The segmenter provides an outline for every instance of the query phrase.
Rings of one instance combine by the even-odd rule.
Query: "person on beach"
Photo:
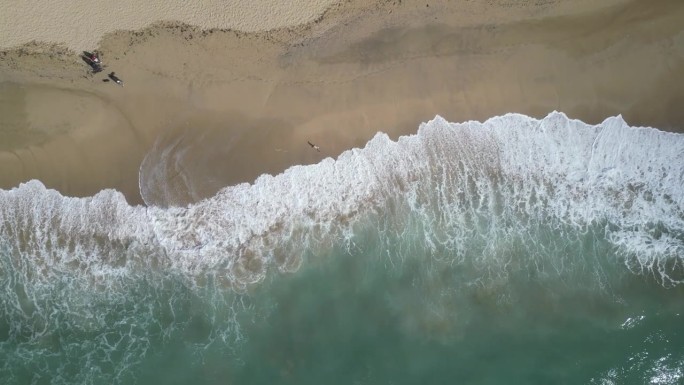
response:
[[[308,144],[317,151],[320,152],[320,147],[314,144],[309,141],[307,141]]]
[[[98,56],[99,55],[95,52],[92,53],[87,51],[83,51],[81,58],[91,67],[93,75],[94,74],[99,72],[102,71],[102,63]]]
[[[115,75],[115,72],[111,72],[108,76],[110,79],[119,85],[122,86],[124,85],[122,80]]]

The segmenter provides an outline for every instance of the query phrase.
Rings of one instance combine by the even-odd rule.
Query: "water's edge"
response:
[[[11,383],[129,383],[202,381],[313,383],[401,383],[429,379],[440,381],[458,376],[474,383],[495,383],[506,376],[535,384],[556,378],[569,383],[682,380],[684,364],[681,324],[684,268],[684,135],[628,126],[619,116],[592,126],[554,112],[542,120],[512,113],[482,122],[449,123],[439,117],[420,126],[417,134],[394,141],[380,133],[365,146],[311,166],[293,166],[278,176],[263,175],[253,183],[227,187],[213,197],[182,208],[129,206],[119,192],[107,189],[90,198],[68,198],[34,180],[0,194],[0,360],[0,377]],[[481,365],[483,357],[489,357],[499,375]],[[609,352],[606,357],[589,354],[597,349]],[[546,360],[546,370],[538,370],[538,361]],[[518,352],[533,350],[526,360]],[[557,348],[564,354],[544,353]]]

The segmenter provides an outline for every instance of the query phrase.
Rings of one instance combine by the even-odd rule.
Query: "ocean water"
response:
[[[210,198],[185,207],[129,206],[119,192],[108,190],[89,198],[67,198],[34,180],[0,194],[0,379],[2,384],[523,384],[683,384],[684,372],[684,135],[628,126],[620,117],[609,118],[595,127],[554,112],[542,120],[511,114],[480,122],[449,123],[439,117],[419,127],[417,134],[394,141],[379,133],[365,146],[310,166],[294,166],[278,176],[264,175],[251,184],[226,187]],[[141,179],[141,191],[161,190],[145,184],[164,181]]]

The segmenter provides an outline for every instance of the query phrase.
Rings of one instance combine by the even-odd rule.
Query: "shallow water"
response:
[[[684,136],[628,126],[618,117],[592,127],[555,113],[540,121],[516,114],[498,117],[483,123],[450,124],[439,118],[421,126],[417,135],[394,142],[380,134],[365,146],[315,165],[294,167],[279,176],[263,176],[253,184],[229,187],[210,198],[184,208],[130,207],[118,192],[105,191],[91,198],[66,198],[34,181],[0,194],[0,373],[3,383],[221,383],[360,383],[364,384],[435,383],[680,383],[684,378],[684,337],[680,331],[684,309],[684,193]]]

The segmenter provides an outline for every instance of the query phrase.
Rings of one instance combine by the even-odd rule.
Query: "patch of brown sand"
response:
[[[1,152],[0,187],[7,188],[34,177],[69,195],[88,195],[108,186],[123,190],[130,202],[137,202],[138,166],[156,141],[171,143],[182,136],[190,145],[181,163],[167,169],[166,183],[184,189],[178,175],[190,176],[193,193],[177,193],[172,203],[182,204],[214,194],[221,186],[252,181],[262,173],[277,173],[294,164],[310,164],[366,142],[379,130],[394,137],[415,132],[419,123],[440,114],[451,121],[479,120],[513,111],[541,118],[554,109],[594,124],[611,115],[623,114],[628,123],[681,131],[684,126],[684,86],[684,4],[676,0],[602,2],[601,6],[587,1],[507,2],[502,1],[426,2],[406,1],[397,2],[351,3],[327,13],[322,21],[303,27],[252,34],[165,24],[134,33],[119,32],[108,35],[100,46],[106,64],[126,81],[123,88],[100,82],[104,75],[88,76],[77,58],[47,54],[17,56],[16,51],[0,56],[0,82],[77,91],[102,101],[101,106],[88,113],[121,117],[87,130],[76,118],[68,135],[55,129],[53,140]],[[46,103],[26,99],[24,109],[35,115],[55,113]],[[0,138],[23,118],[0,119]],[[79,96],[65,94],[59,110],[69,110]],[[52,61],[57,64],[59,76],[41,76]],[[322,154],[308,148],[307,139],[321,146]],[[62,159],[85,153],[91,154],[66,163]]]

